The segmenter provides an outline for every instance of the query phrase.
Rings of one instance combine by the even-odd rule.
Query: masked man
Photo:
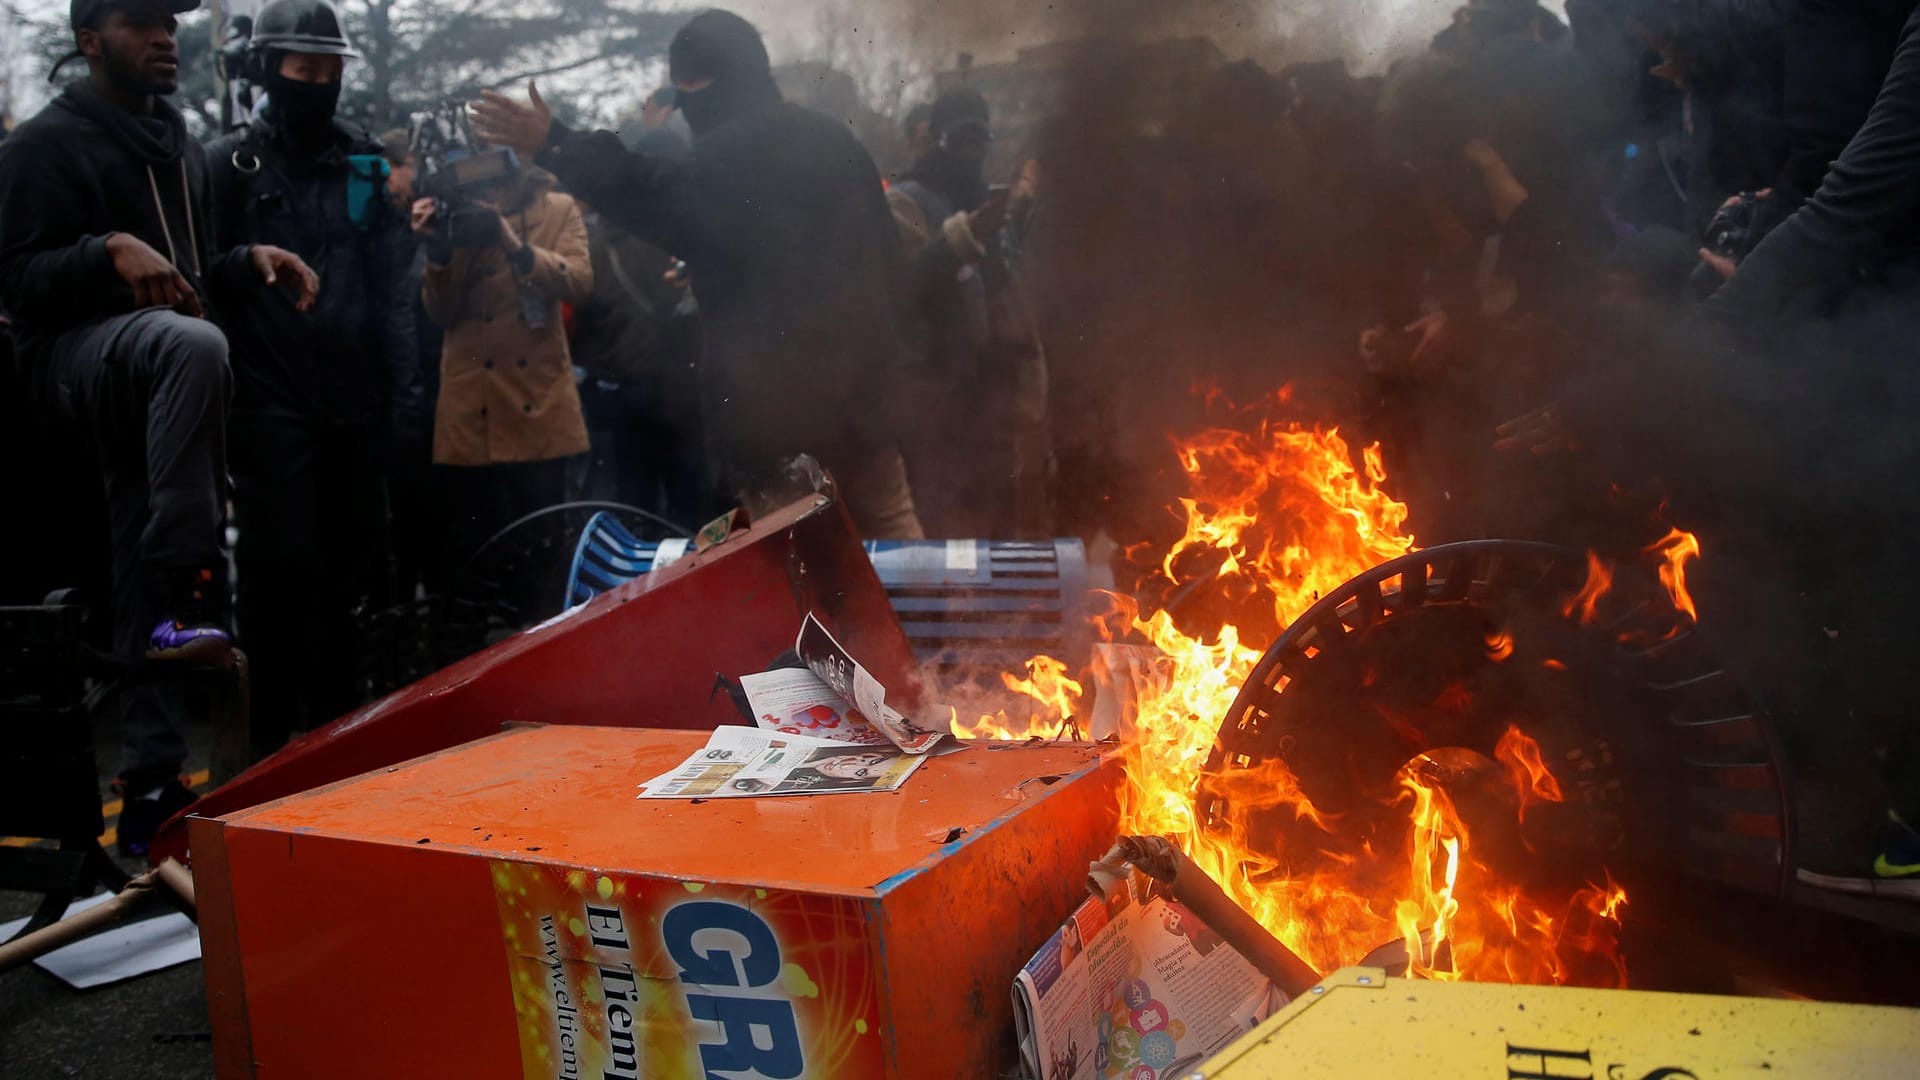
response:
[[[166,97],[177,89],[179,66],[175,15],[197,7],[197,0],[73,0],[70,16],[77,50],[90,72],[0,143],[0,303],[10,313],[41,414],[82,433],[102,470],[112,532],[115,649],[124,659],[220,664],[231,660],[221,531],[226,493],[225,425],[229,391],[228,340],[206,316],[217,301],[259,296],[262,283],[284,287],[289,308],[311,306],[319,281],[298,256],[270,245],[225,248],[213,242],[205,156]],[[120,825],[121,849],[137,853],[161,821],[193,798],[178,778],[186,753],[177,700],[162,685],[147,681],[121,695],[124,809]]]
[[[376,141],[334,118],[346,61],[356,56],[327,0],[272,0],[256,16],[247,59],[248,80],[268,95],[258,120],[208,146],[219,245],[270,243],[295,252],[320,273],[324,282],[316,306],[303,313],[275,295],[251,295],[228,311],[236,393],[231,433],[238,541],[238,632],[253,664],[253,752],[260,753],[358,704],[352,677],[353,614],[372,589],[387,517],[378,449],[398,439],[424,440],[425,409],[417,404],[412,302],[405,283],[413,248],[404,218],[385,195],[387,165]]]
[[[1021,254],[1038,186],[1038,168],[1023,169],[1019,191],[991,191],[983,176],[991,140],[988,104],[976,91],[962,87],[943,94],[929,110],[929,145],[886,196],[904,244],[908,267],[907,337],[919,358],[915,413],[926,420],[905,444],[922,519],[935,536],[1051,537],[1048,484],[1051,458],[1047,428],[1047,370],[1030,299],[1021,285]]]
[[[473,110],[480,136],[533,156],[611,223],[686,261],[699,296],[703,331],[702,390],[710,440],[736,490],[751,495],[777,487],[784,459],[807,452],[830,468],[856,524],[868,537],[918,537],[921,531],[894,430],[891,384],[903,354],[892,306],[901,252],[876,166],[844,125],[783,100],[759,32],[736,14],[708,10],[678,31],[668,52],[677,108],[695,134],[690,155],[679,161],[625,148],[613,133],[576,134],[554,120],[534,88],[530,105],[490,93]]]

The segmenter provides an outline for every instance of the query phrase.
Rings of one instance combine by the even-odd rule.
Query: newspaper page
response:
[[[794,649],[803,662],[828,686],[853,705],[868,722],[886,736],[889,741],[907,754],[918,755],[927,753],[939,743],[945,733],[921,727],[886,703],[886,688],[852,657],[813,614],[809,613],[804,621]]]
[[[860,712],[806,668],[790,668],[742,676],[740,682],[756,722],[761,729],[834,741],[892,748],[892,743],[869,723]]]
[[[1027,1075],[1041,1080],[1154,1080],[1183,1075],[1263,1020],[1283,1001],[1283,995],[1239,954],[1145,876],[1136,872],[1106,897],[1089,897],[1019,973],[1012,991],[1016,1026]]]
[[[925,760],[890,747],[869,747],[730,725],[716,730],[705,746],[676,768],[641,785],[640,798],[716,798],[896,791]]]

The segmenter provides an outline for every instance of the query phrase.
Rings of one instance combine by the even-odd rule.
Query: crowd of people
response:
[[[823,464],[867,537],[1149,534],[1126,503],[1143,431],[1157,437],[1196,372],[1245,397],[1291,381],[1328,414],[1381,441],[1423,541],[1512,534],[1604,546],[1637,493],[1706,523],[1844,633],[1896,649],[1914,644],[1855,588],[1909,552],[1902,484],[1920,455],[1903,430],[1919,185],[1915,0],[1568,0],[1565,20],[1532,0],[1469,0],[1422,54],[1364,79],[1339,62],[1226,63],[1144,125],[1124,67],[1089,61],[1056,103],[1063,118],[998,177],[990,103],[962,80],[903,118],[909,159],[882,169],[843,124],[784,99],[757,29],[722,10],[694,15],[671,41],[668,79],[625,133],[576,131],[538,93],[485,93],[433,142],[418,125],[374,138],[336,116],[354,47],[327,0],[273,0],[256,17],[243,78],[266,99],[247,124],[201,147],[167,99],[180,81],[175,19],[198,0],[73,0],[70,25],[87,74],[0,143],[0,286],[23,396],[52,445],[84,445],[104,490],[116,651],[128,659],[220,665],[241,644],[253,663],[256,754],[353,706],[354,619],[443,586],[447,572],[521,517],[576,497],[608,498],[689,527],[732,505],[778,502],[802,453]],[[155,688],[122,696],[127,846],[187,801],[178,710]],[[1846,684],[1859,710],[1895,710],[1882,686],[1836,658],[1822,686]],[[1920,876],[1920,809],[1894,803],[1895,865]],[[223,540],[238,535],[231,589]]]

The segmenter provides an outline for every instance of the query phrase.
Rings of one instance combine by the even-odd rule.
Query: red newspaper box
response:
[[[638,800],[636,788],[704,746],[704,733],[582,727],[527,727],[190,827],[220,1077],[906,1077],[991,1077],[1013,1060],[1009,991],[1017,971],[1085,895],[1086,866],[1114,841],[1119,762],[1086,745],[980,745],[926,762],[898,792],[707,800]]]
[[[195,812],[218,816],[496,733],[507,723],[573,724],[711,729],[740,718],[721,680],[763,670],[790,647],[805,615],[816,613],[867,668],[896,695],[910,698],[917,680],[917,660],[842,504],[818,494],[772,513],[720,544],[598,597],[564,619],[519,634],[301,738],[206,796]],[[152,862],[188,855],[182,818],[175,818],[155,841]]]

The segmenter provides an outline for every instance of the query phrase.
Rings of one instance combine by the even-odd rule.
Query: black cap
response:
[[[113,9],[163,12],[176,15],[196,10],[200,7],[200,0],[71,0],[70,11],[70,26],[73,31],[90,28],[109,11]]]

